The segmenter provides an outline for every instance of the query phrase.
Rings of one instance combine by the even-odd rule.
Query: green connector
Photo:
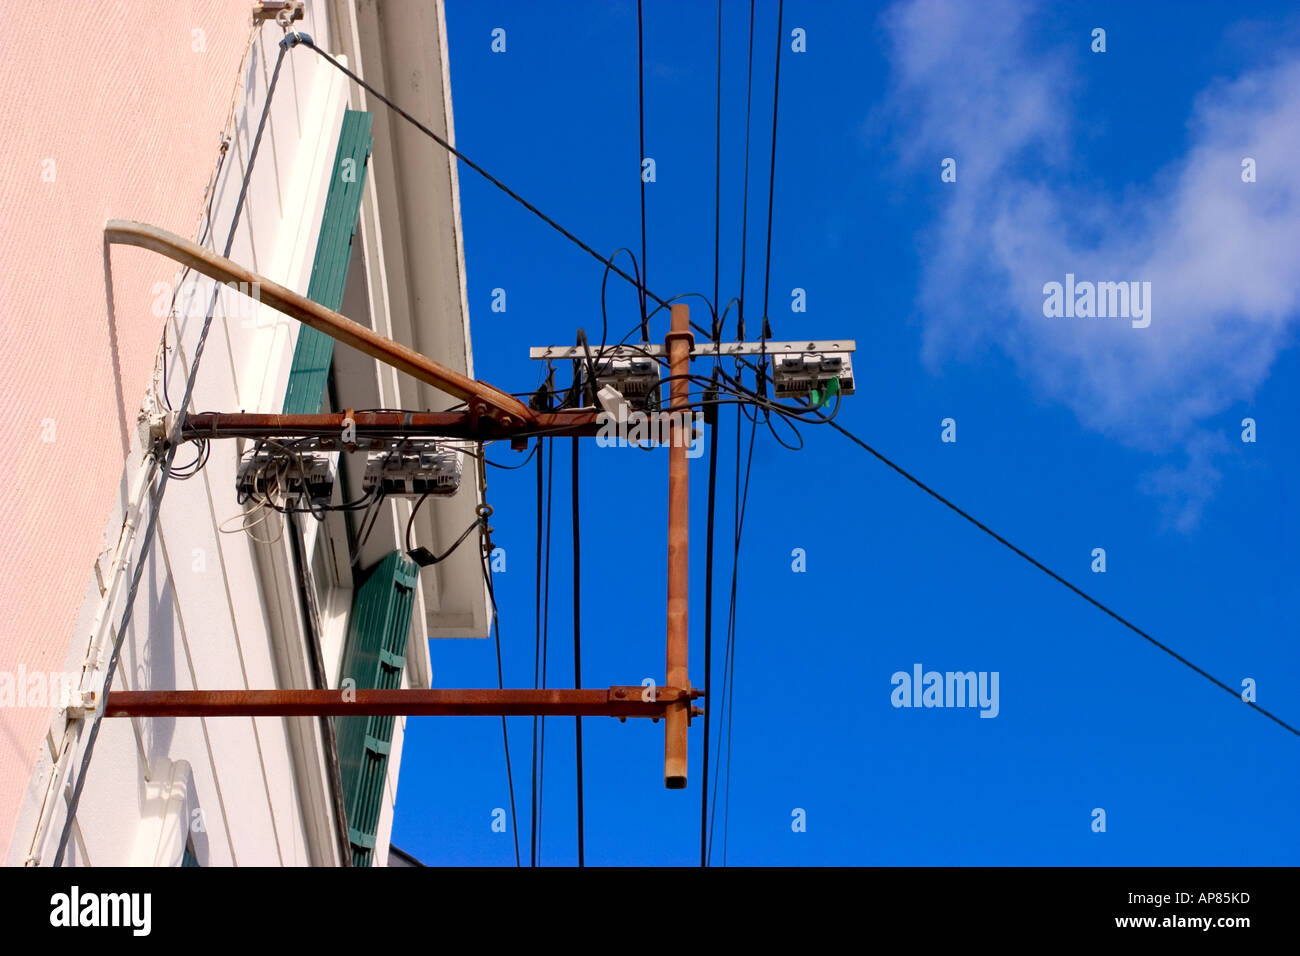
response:
[[[840,382],[839,377],[833,377],[826,385],[824,394],[815,388],[812,389],[810,396],[814,408],[819,408],[826,404],[833,396],[839,393],[840,387]]]

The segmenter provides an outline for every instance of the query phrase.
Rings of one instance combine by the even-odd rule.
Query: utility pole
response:
[[[192,242],[144,223],[112,220],[105,227],[106,243],[134,245],[162,254],[220,282],[236,282],[257,290],[260,302],[465,402],[465,411],[435,413],[406,411],[305,415],[198,413],[183,418],[179,441],[243,438],[307,440],[317,452],[382,452],[391,445],[430,439],[508,440],[518,449],[540,435],[590,437],[601,434],[611,404],[624,405],[625,395],[644,409],[657,407],[661,388],[660,362],[666,358],[671,378],[667,426],[669,461],[665,683],[647,697],[641,686],[617,685],[604,689],[437,689],[357,690],[344,699],[337,690],[276,690],[111,691],[103,704],[105,717],[281,715],[559,715],[663,718],[665,723],[664,782],[667,789],[683,789],[687,785],[689,723],[701,710],[692,703],[702,695],[689,680],[689,491],[688,450],[694,436],[688,373],[693,358],[770,361],[774,397],[807,400],[815,410],[835,395],[853,395],[852,341],[694,343],[688,306],[674,304],[665,344],[601,347],[593,357],[589,346],[531,348],[530,358],[549,361],[585,359],[599,405],[539,412],[486,382],[474,380]],[[157,429],[155,453],[164,452],[171,429]]]
[[[688,666],[689,504],[689,474],[687,453],[693,427],[689,410],[689,364],[693,336],[690,330],[689,311],[687,305],[678,304],[671,306],[671,328],[665,340],[669,355],[671,382],[669,469],[666,621],[667,625],[665,682],[667,686],[689,688]],[[691,706],[687,703],[670,705],[665,714],[665,753],[664,782],[667,789],[686,788],[688,761],[688,729]]]

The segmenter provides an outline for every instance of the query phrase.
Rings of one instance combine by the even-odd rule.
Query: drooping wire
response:
[[[836,422],[830,422],[832,427],[913,484],[1027,562],[1153,645],[1238,700],[1242,699],[1239,691],[1215,677],[1075,585],[1036,559],[880,452]],[[1300,736],[1300,730],[1252,701],[1242,701],[1295,736]]]
[[[543,572],[542,613],[541,688],[546,689],[548,680],[549,629],[549,585],[551,542],[553,473],[553,439],[542,439],[548,444],[545,452],[546,462],[545,542]],[[545,739],[546,717],[542,716],[540,723],[538,778],[538,821],[537,825],[538,859],[540,865],[544,830],[544,797]]]
[[[750,154],[752,100],[753,56],[755,9],[754,0],[750,0],[747,77],[744,166],[742,199],[741,261],[737,330],[737,340],[743,342],[746,336],[744,303],[746,294],[746,277],[748,237],[748,197]]]
[[[739,491],[739,433],[737,448],[737,501],[727,645],[724,675],[726,702],[726,770],[724,788],[723,865],[726,866],[729,838],[729,809],[734,702],[737,595],[739,555],[751,473],[757,419],[756,415],[752,420],[746,459],[743,493]],[[771,262],[771,242],[773,223],[777,123],[779,96],[779,73],[781,49],[783,45],[783,0],[778,5],[777,49],[774,74],[773,115],[765,255],[763,321],[759,340],[764,344],[770,336],[769,305]],[[766,400],[766,354],[760,353],[757,375],[757,393]],[[764,405],[764,420],[779,442],[786,444],[776,433],[771,423],[768,408]]]
[[[350,566],[356,568],[363,557],[363,549],[383,509],[383,503],[386,497],[381,488],[371,499],[362,515],[359,527],[358,526],[354,553],[350,557]]]
[[[572,490],[573,576],[574,689],[581,689],[581,590],[579,476],[579,437],[571,438],[572,448],[571,484]],[[575,715],[576,794],[578,867],[585,867],[585,840],[582,717]]]
[[[488,553],[480,542],[480,564],[492,607],[496,661],[498,677],[498,689],[504,689],[503,668],[500,632],[500,615],[496,600]],[[521,867],[521,859],[518,834],[518,821],[506,716],[500,716],[507,776],[508,788],[511,811],[511,825],[516,863],[516,867]],[[486,518],[477,523],[486,530]]]
[[[769,303],[772,229],[773,221],[777,133],[777,124],[779,97],[779,78],[781,51],[784,44],[783,25],[783,10],[784,0],[779,0],[777,37],[774,80],[769,193],[768,201],[764,288],[763,323],[761,338],[765,341],[771,337],[769,318]]]
[[[701,781],[700,867],[708,867],[707,836],[712,699],[712,620],[714,541],[717,464],[717,429],[718,415],[716,407],[712,412],[712,428],[709,437],[709,463],[706,532],[706,566],[704,639],[705,647],[705,706]],[[717,0],[717,40],[715,114],[715,221],[714,304],[718,301],[720,277],[720,188],[722,16],[722,2]],[[715,314],[712,337],[716,344],[721,338],[721,321]],[[714,379],[716,384],[718,368],[715,364]]]
[[[289,34],[305,45],[417,129],[433,140],[478,174],[608,268],[636,287],[643,295],[662,305],[665,301],[593,248],[474,161],[358,75],[316,45],[308,34]]]
[[[722,72],[721,66],[722,52],[722,2],[718,0],[717,7],[717,44],[716,67],[715,116],[715,243],[713,301],[713,318],[711,338],[716,344],[721,338],[721,327],[716,309],[719,298],[720,264],[720,209],[721,155],[721,106]]]
[[[753,456],[754,440],[757,427],[757,417],[751,418],[742,491],[740,460],[741,434],[739,407],[737,413],[737,451],[735,473],[735,499],[733,533],[732,570],[723,679],[724,689],[725,730],[720,727],[720,738],[725,732],[726,744],[723,826],[723,865],[726,866],[729,826],[729,807],[735,674],[735,657],[738,599],[738,568]],[[715,766],[713,818],[710,824],[711,832],[716,823],[717,783],[717,769]],[[711,857],[712,832],[708,851]]]
[[[188,480],[201,472],[209,460],[211,444],[206,438],[195,442],[196,456],[194,460],[181,466],[173,466],[170,472],[172,479],[179,481]]]
[[[740,291],[737,307],[737,340],[745,341],[745,300],[747,285],[748,205],[752,104],[755,3],[751,0],[749,14],[746,97],[745,139],[742,205]],[[735,491],[733,511],[732,595],[724,651],[723,695],[717,706],[720,719],[725,713],[725,702],[729,700],[734,648],[734,617],[736,585],[738,570],[740,514],[740,471],[742,432],[741,423],[743,404],[736,407],[736,432]],[[714,766],[712,803],[710,807],[709,830],[706,851],[706,860],[711,861],[714,830],[716,823],[718,780],[721,763],[719,759]],[[752,460],[753,437],[757,420],[756,415],[751,421],[749,460]],[[718,755],[721,755],[724,729],[721,723],[718,730]],[[706,706],[710,712],[716,706],[710,696],[706,695]],[[726,749],[730,753],[730,737]]]
[[[219,288],[218,284],[214,289],[193,356],[184,394],[163,461],[156,491],[151,495],[152,507],[142,538],[140,554],[147,555],[151,547],[171,469],[178,447],[214,314]],[[222,255],[229,257],[245,201],[280,72],[288,47],[282,40],[253,142]],[[62,866],[103,718],[102,710],[93,718],[87,737],[86,746],[68,804],[67,812],[52,866]],[[132,618],[135,600],[144,572],[153,565],[143,558],[135,562],[123,612],[108,662],[103,693],[106,700],[112,687],[122,648]]]
[[[701,843],[701,867],[709,866],[708,842],[709,768],[713,703],[712,698],[712,628],[713,602],[714,537],[718,446],[717,423],[718,419],[716,415],[709,439],[709,460],[706,535],[705,617],[704,630],[705,656],[705,703],[703,744],[700,839]]]
[[[599,351],[603,352],[607,342],[608,332],[608,319],[606,297],[607,279],[610,271],[608,267],[603,273],[601,287],[601,304],[602,332]],[[621,252],[626,252],[632,263],[633,270],[639,285],[642,281],[640,271],[636,257],[628,248],[618,248],[610,257],[612,261]],[[645,310],[644,297],[639,295],[643,314]],[[648,330],[648,325],[643,317],[642,328]]]
[[[476,528],[485,528],[487,523],[486,518],[478,517],[466,529],[443,553],[425,562],[426,566],[440,563],[454,553]],[[406,549],[408,553],[412,552],[411,533],[416,515],[424,502],[431,494],[426,492],[417,501],[412,510],[407,523],[405,533],[405,539]]]
[[[507,465],[492,461],[488,459],[484,455],[483,459],[486,465],[503,470],[519,470],[526,466],[536,452],[536,445],[529,452],[523,461],[511,465]],[[473,451],[468,453],[473,455]]]
[[[536,489],[536,523],[535,606],[535,648],[533,688],[537,689],[541,686],[539,680],[542,652],[542,560],[544,517],[543,510],[544,486],[544,445],[548,439],[538,437],[534,442],[537,450]],[[532,723],[531,813],[530,832],[530,866],[536,867],[538,863],[538,739],[539,717],[533,714]]]
[[[1021,557],[1116,620],[1218,687],[1239,697],[1237,690],[1219,680],[1038,561],[940,494],[840,425],[835,420],[840,400],[838,394],[830,414],[823,414],[808,404],[796,408],[766,399],[732,379],[719,367],[716,372],[723,382],[726,393],[738,397],[691,404],[690,408],[703,405],[737,404],[737,425],[740,421],[740,409],[747,403],[772,412],[788,422],[799,421],[815,424],[829,424],[913,483]],[[744,469],[746,478],[736,511],[736,547],[733,553],[733,579],[736,574],[735,564],[747,501],[749,478],[752,468],[752,433],[759,419],[752,417],[751,422],[751,440]],[[723,681],[726,688],[721,701],[732,700],[731,689],[734,685],[734,611],[729,615],[727,660]],[[1252,707],[1290,732],[1300,736],[1300,730],[1253,702],[1247,701]],[[712,835],[716,813],[718,767],[714,766],[714,804],[711,810],[709,846],[712,847]],[[738,482],[741,469],[738,440],[736,470]],[[723,745],[719,733],[719,749]]]
[[[643,29],[643,1],[638,0],[637,5],[638,82],[638,107],[639,149],[638,172],[640,199],[641,257],[641,275],[643,286],[640,295],[640,309],[642,342],[649,342],[649,329],[647,317],[647,308],[644,284],[648,284],[648,271],[646,225],[645,137],[644,108],[644,52]]]

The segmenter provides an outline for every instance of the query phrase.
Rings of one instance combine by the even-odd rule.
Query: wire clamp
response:
[[[340,442],[349,453],[356,451],[356,425],[353,409],[349,408],[345,412],[341,424],[342,428]]]
[[[284,36],[279,42],[279,46],[283,49],[290,49],[300,44],[304,44],[314,48],[314,42],[312,38],[309,34],[301,33],[295,30],[291,30],[286,32]]]
[[[93,713],[98,710],[99,696],[95,690],[89,691],[77,691],[72,693],[64,710],[67,719],[84,719],[88,713]]]
[[[495,529],[489,525],[488,521],[494,510],[491,505],[484,502],[477,505],[475,510],[479,520],[479,524],[482,530],[482,536],[481,547],[485,556],[490,556],[495,547],[492,538],[492,534]]]
[[[149,414],[147,421],[147,433],[149,444],[149,453],[161,461],[168,449],[178,416],[175,411],[160,411]]]

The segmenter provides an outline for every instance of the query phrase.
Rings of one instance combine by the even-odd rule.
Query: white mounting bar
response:
[[[798,341],[739,342],[717,343],[702,341],[693,343],[690,352],[692,359],[720,355],[725,356],[766,354],[770,355],[836,352],[851,353],[857,348],[854,340],[814,341]],[[639,355],[666,357],[668,350],[661,344],[637,344],[639,345],[591,346],[592,357],[631,357]],[[530,358],[536,360],[560,360],[586,358],[586,349],[580,345],[567,346],[530,347]]]
[[[727,357],[765,355],[771,358],[771,380],[776,398],[812,398],[815,404],[826,387],[846,396],[854,394],[855,388],[851,359],[856,346],[853,340],[830,341],[735,342],[727,343],[698,342],[690,346],[689,358]],[[667,354],[666,346],[651,344],[608,346],[591,350],[599,385],[611,385],[638,407],[644,406],[650,396],[656,393],[659,385],[658,364]],[[584,360],[589,350],[581,345],[530,348],[530,358],[537,360]],[[646,365],[651,357],[657,361],[650,374],[634,374],[630,367],[638,358]],[[628,385],[635,385],[635,395],[629,394]]]

